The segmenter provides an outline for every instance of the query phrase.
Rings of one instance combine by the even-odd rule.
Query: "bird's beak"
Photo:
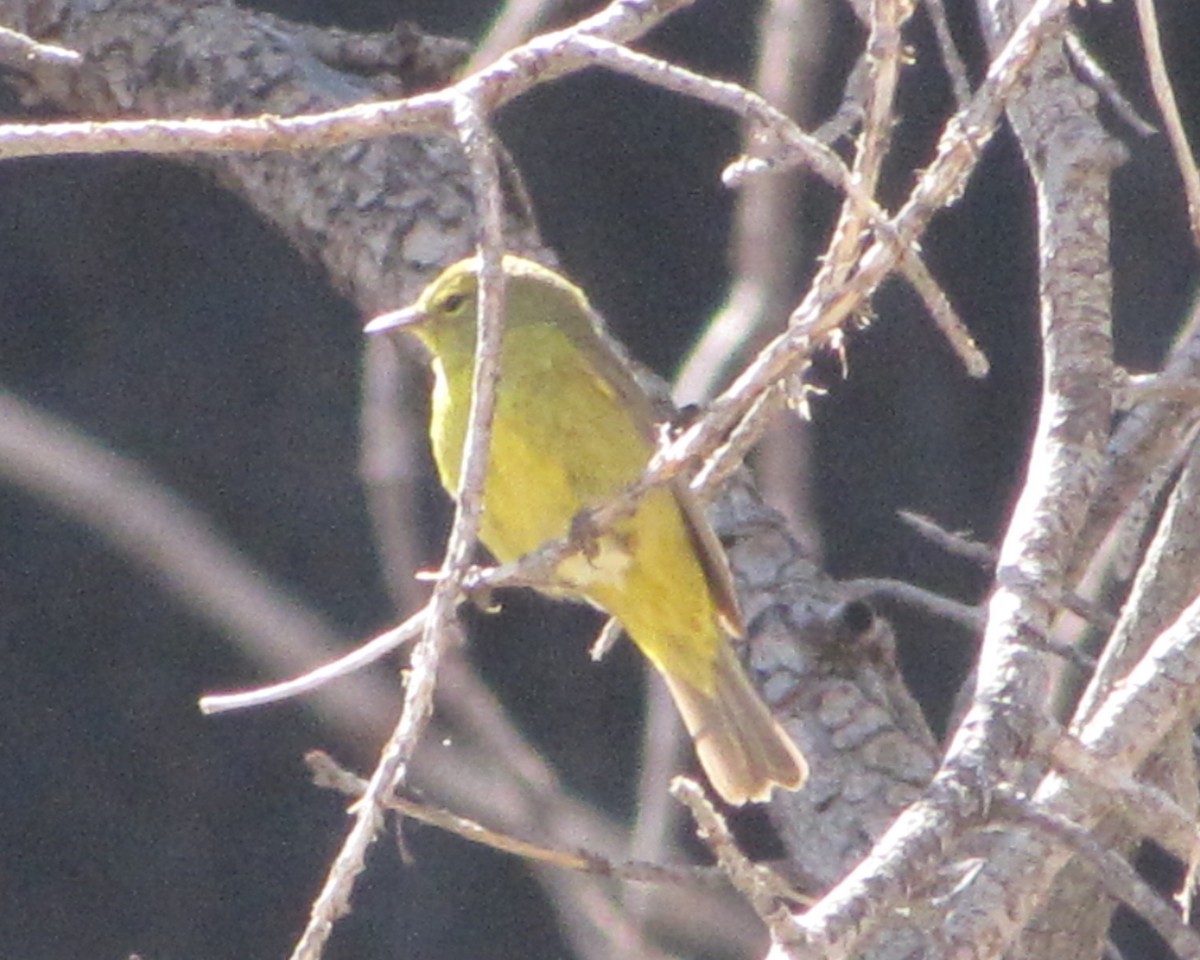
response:
[[[365,334],[375,334],[398,330],[409,329],[420,324],[425,315],[413,305],[406,308],[386,313],[379,316],[370,321],[364,328]]]

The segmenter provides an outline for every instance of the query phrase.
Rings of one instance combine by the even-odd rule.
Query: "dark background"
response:
[[[259,680],[233,646],[87,530],[16,490],[0,487],[0,938],[5,955],[26,960],[144,956],[150,959],[280,957],[289,950],[345,825],[341,801],[309,786],[299,759],[311,746],[346,749],[301,703],[226,718],[202,719],[194,707],[200,693]],[[360,316],[239,201],[172,163],[96,158],[0,163],[0,383],[140,462],[209,517],[215,528],[353,636],[365,636],[391,621],[356,474]],[[1007,135],[991,146],[962,203],[936,220],[925,244],[931,264],[993,363],[993,376],[980,384],[964,376],[909,291],[892,283],[876,299],[877,322],[852,340],[849,377],[815,405],[816,491],[828,564],[835,576],[894,575],[973,601],[986,586],[981,575],[905,530],[894,511],[911,508],[994,541],[1020,479],[1036,387],[1036,297],[1029,187]],[[667,376],[725,292],[730,199],[718,176],[737,151],[736,126],[720,113],[613,76],[591,73],[541,88],[504,110],[502,128],[534,195],[545,234],[636,354]],[[418,865],[405,869],[388,843],[375,850],[352,919],[338,932],[330,957],[560,957],[566,951],[539,890],[515,862],[424,829],[409,834]],[[480,629],[471,654],[573,787],[619,815],[629,811],[640,679],[632,656],[590,667],[586,613],[514,596],[506,616],[527,618],[521,647],[505,646],[502,623]],[[1188,305],[1196,272],[1181,192],[1163,136],[1143,141],[1114,120],[1109,126],[1132,152],[1115,179],[1114,241],[1118,359],[1139,371],[1155,366]],[[648,38],[643,47],[720,76],[747,78],[756,3],[703,0]],[[919,62],[906,74],[892,197],[907,189],[909,168],[922,165],[949,106],[922,14],[913,35]],[[898,615],[905,670],[936,722],[973,657],[973,639],[953,629]],[[477,36],[491,9],[477,0],[338,4],[340,26],[385,29],[397,15],[456,36]],[[1114,4],[1076,13],[1083,32],[1135,102],[1151,115],[1133,22]],[[1200,14],[1187,0],[1160,3],[1169,61],[1193,142],[1200,82],[1195,61]],[[812,188],[800,274],[811,274],[836,198]],[[838,11],[821,113],[833,106],[857,28]],[[982,62],[968,2],[948,5],[975,70]],[[272,11],[327,23],[329,4],[278,2]],[[444,501],[430,482],[430,509]]]

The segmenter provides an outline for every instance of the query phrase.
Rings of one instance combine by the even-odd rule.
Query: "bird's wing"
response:
[[[642,437],[653,447],[658,441],[656,425],[655,404],[635,376],[630,362],[607,334],[598,315],[589,310],[588,325],[571,326],[567,332],[579,345],[578,356],[588,358],[594,366],[596,375],[611,387],[628,411]],[[701,505],[688,487],[685,478],[677,478],[670,484],[704,572],[723,627],[732,636],[743,636],[744,624],[728,558]]]

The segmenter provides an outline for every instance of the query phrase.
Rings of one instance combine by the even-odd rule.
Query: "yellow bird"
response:
[[[527,259],[505,256],[506,316],[480,537],[500,562],[512,562],[548,541],[566,536],[582,510],[602,504],[642,474],[656,447],[652,401],[598,331],[599,320],[581,290],[559,274]],[[557,566],[553,594],[580,597],[612,615],[665,679],[710,781],[723,800],[736,805],[768,799],[773,785],[798,790],[808,776],[805,759],[753,689],[726,639],[743,632],[727,558],[703,513],[685,486],[676,482],[650,490],[632,515]],[[417,336],[431,352],[434,381],[430,436],[442,484],[453,494],[457,488],[470,407],[477,322],[478,263],[472,258],[449,267],[427,286],[413,306],[376,318],[367,332],[402,331]]]

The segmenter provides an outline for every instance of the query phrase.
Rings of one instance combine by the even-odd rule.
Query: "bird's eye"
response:
[[[451,314],[458,313],[465,304],[467,299],[465,295],[460,293],[453,293],[448,295],[442,300],[441,305],[444,312]]]

